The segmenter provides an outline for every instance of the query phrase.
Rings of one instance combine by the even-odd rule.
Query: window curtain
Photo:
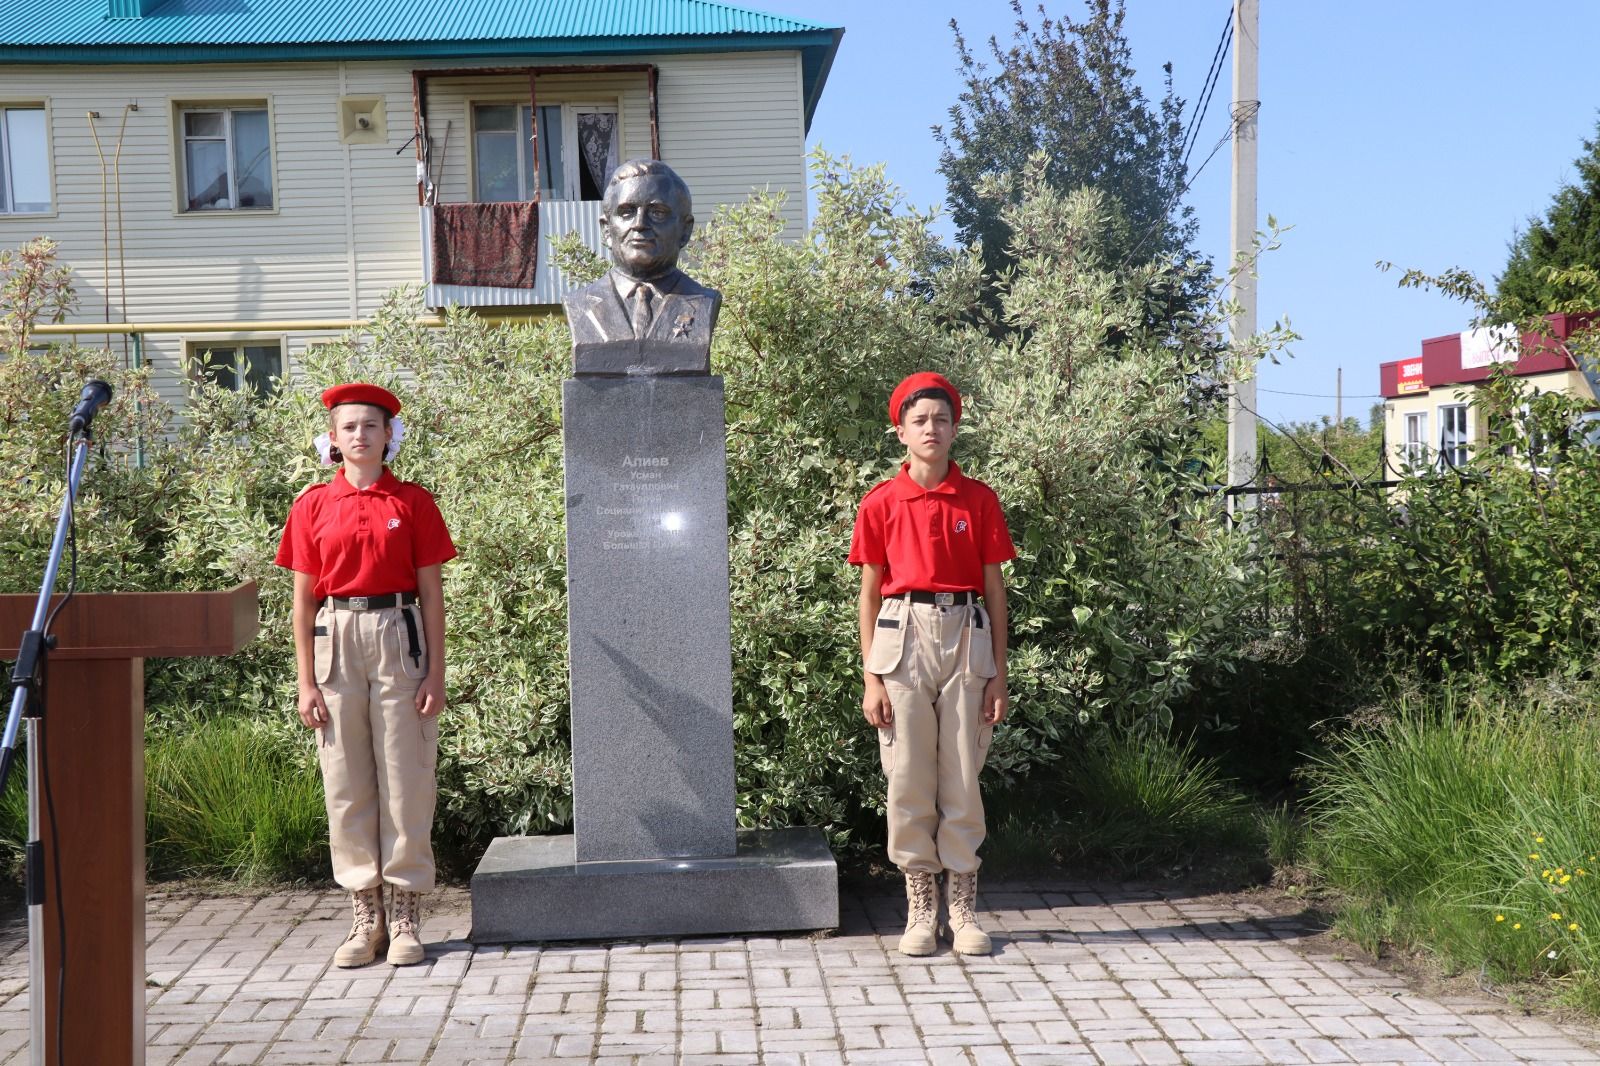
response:
[[[604,190],[612,171],[619,165],[617,129],[618,116],[614,113],[591,112],[577,114],[577,135],[582,161],[596,189]]]

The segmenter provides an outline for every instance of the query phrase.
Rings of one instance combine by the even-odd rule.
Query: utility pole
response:
[[[1231,263],[1236,271],[1232,296],[1238,308],[1230,323],[1230,338],[1236,352],[1257,331],[1257,287],[1254,261],[1241,265],[1240,256],[1253,254],[1257,214],[1258,38],[1259,0],[1235,0],[1233,53]],[[1229,484],[1236,487],[1254,482],[1257,468],[1256,384],[1253,375],[1249,381],[1235,382],[1230,389],[1228,413]],[[1232,510],[1254,508],[1258,498],[1252,494],[1231,497]]]
[[[1342,367],[1336,369],[1336,398],[1335,418],[1334,423],[1337,431],[1342,432],[1342,425],[1343,421],[1342,410]]]

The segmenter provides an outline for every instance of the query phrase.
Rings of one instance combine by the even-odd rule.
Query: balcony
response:
[[[432,283],[433,240],[432,211],[424,206],[420,211],[422,238],[422,272],[426,304],[430,308],[441,308],[451,304],[473,307],[499,307],[553,305],[578,285],[552,266],[551,239],[576,231],[588,247],[605,256],[599,219],[600,205],[599,201],[552,201],[537,204],[539,227],[537,262],[533,288],[508,288]]]

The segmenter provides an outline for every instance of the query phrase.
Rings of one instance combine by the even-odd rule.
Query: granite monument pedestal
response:
[[[820,829],[737,831],[735,818],[723,384],[719,376],[644,376],[568,378],[563,388],[575,835],[498,838],[472,876],[473,939],[486,942],[752,932],[830,927],[837,924],[837,870]]]
[[[830,928],[838,924],[837,869],[823,833],[813,828],[739,831],[736,853],[724,858],[638,860],[626,862],[577,862],[573,835],[496,838],[472,878],[472,941],[483,943],[724,934]]]
[[[497,838],[472,876],[473,939],[484,942],[733,933],[833,927],[838,922],[837,873],[823,833],[817,829],[736,830],[726,497],[725,409],[722,378],[709,375],[709,350],[722,298],[676,268],[693,228],[691,197],[682,180],[660,160],[632,160],[617,167],[607,184],[600,217],[614,268],[563,300],[573,337],[574,375],[562,384],[575,833],[571,836]]]

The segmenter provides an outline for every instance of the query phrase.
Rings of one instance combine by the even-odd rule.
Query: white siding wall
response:
[[[387,290],[422,280],[414,152],[398,150],[412,134],[412,70],[425,64],[377,62],[170,66],[8,66],[0,69],[0,102],[45,100],[49,105],[55,212],[49,217],[0,217],[0,246],[14,247],[39,234],[60,242],[60,259],[76,270],[80,322],[107,319],[103,223],[112,225],[111,319],[137,321],[247,321],[360,318],[371,314]],[[658,88],[661,152],[693,188],[700,219],[767,186],[789,190],[788,235],[798,237],[805,225],[804,141],[798,52],[703,56],[585,57],[584,62],[654,62],[660,66]],[[275,210],[180,213],[176,205],[173,102],[269,100],[273,124]],[[618,98],[622,107],[625,158],[650,152],[648,97],[644,74],[605,76],[549,76],[539,81],[540,102]],[[446,199],[467,200],[466,101],[478,82],[440,79],[429,84],[430,119]],[[140,105],[128,118],[121,151],[121,200],[127,283],[125,306],[117,293],[115,208],[103,212],[100,165],[86,113],[93,110],[107,162],[113,157],[124,104]],[[387,144],[344,145],[338,136],[339,95],[381,95],[386,98]],[[144,350],[169,400],[182,403],[186,341],[222,342],[221,337],[147,335]],[[492,79],[500,91],[519,91],[521,79]],[[291,335],[289,357],[302,346],[311,335]],[[443,144],[445,122],[451,122],[450,144]]]
[[[797,239],[805,229],[807,181],[799,53],[748,53],[677,57],[670,64],[663,58],[657,90],[662,157],[680,174],[694,192],[697,218],[710,219],[717,205],[744,201],[755,189],[788,190],[785,237]]]

